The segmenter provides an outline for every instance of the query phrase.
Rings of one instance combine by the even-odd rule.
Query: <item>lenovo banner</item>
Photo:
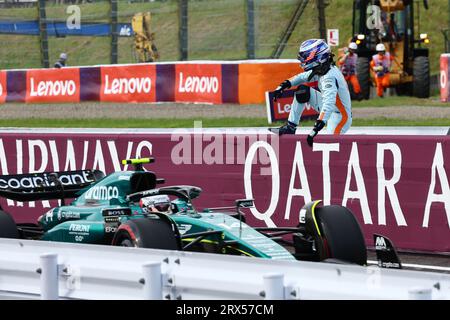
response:
[[[169,133],[121,133],[113,132],[82,134],[74,132],[64,133],[45,132],[32,134],[3,132],[0,139],[0,171],[2,175],[38,172],[98,169],[108,173],[131,168],[121,164],[121,159],[153,156],[157,161],[144,167],[156,172],[158,176],[166,179],[165,185],[187,184],[199,186],[204,192],[195,202],[197,208],[232,206],[236,199],[255,198],[255,206],[246,215],[249,224],[255,226],[294,226],[298,224],[300,208],[309,201],[321,199],[324,205],[334,204],[347,206],[355,215],[363,229],[367,245],[373,246],[372,233],[381,233],[392,239],[397,247],[402,249],[441,252],[450,252],[450,189],[449,182],[450,136],[335,136],[323,134],[316,137],[313,149],[308,146],[304,135],[277,136],[264,130],[231,130],[227,131],[179,129]],[[58,205],[58,201],[43,201],[23,203],[0,199],[3,210],[11,213],[18,222],[33,222],[52,207]]]
[[[442,54],[440,58],[440,86],[441,100],[442,102],[446,102],[450,101],[450,84],[449,79],[450,73],[449,64],[450,54]]]
[[[28,70],[26,76],[26,102],[80,102],[80,74],[78,68],[66,68],[64,69],[44,69]]]
[[[101,67],[101,87],[100,100],[102,101],[115,102],[156,102],[156,69],[155,65],[147,65],[135,65],[121,66],[120,68],[113,66],[105,66]]]
[[[222,81],[221,64],[177,64],[175,67],[175,102],[204,102],[218,104],[222,103]]]
[[[225,103],[252,104],[263,103],[265,98],[265,92],[272,90],[282,81],[300,72],[299,64],[290,60],[254,60],[250,61],[214,61],[184,62],[125,65],[111,65],[75,68],[14,70],[1,71],[0,78],[0,84],[2,91],[0,102],[45,102],[52,103],[88,101],[123,102],[127,103],[140,102],[176,102],[220,104]]]
[[[288,120],[293,100],[295,96],[295,90],[286,90],[281,94],[283,95],[274,102],[274,97],[273,92],[266,92],[266,104],[268,123],[272,123],[276,121],[284,121]],[[307,104],[301,116],[302,119],[317,118],[318,114],[309,104]]]
[[[7,86],[6,79],[7,79],[6,75],[7,75],[5,71],[0,71],[0,103],[1,103],[5,102],[7,94]]]

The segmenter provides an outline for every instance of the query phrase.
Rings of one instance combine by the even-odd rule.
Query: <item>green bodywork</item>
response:
[[[130,180],[135,171],[125,171],[112,173],[78,193],[78,198],[68,205],[57,207],[50,210],[38,219],[39,225],[45,230],[41,240],[81,243],[100,244],[110,244],[117,228],[117,223],[112,223],[103,215],[104,210],[131,210],[131,214],[116,217],[119,223],[123,223],[130,219],[155,218],[158,217],[144,213],[138,203],[127,200],[127,196],[132,192]],[[216,212],[208,209],[198,212],[187,202],[179,198],[172,202],[179,209],[178,213],[171,214],[170,217],[177,225],[184,242],[190,242],[189,234],[208,231],[221,231],[221,234],[215,234],[205,237],[201,242],[214,244],[223,241],[233,241],[232,245],[225,245],[222,249],[223,253],[240,254],[249,256],[273,259],[295,260],[294,256],[283,247],[273,240],[225,212]]]

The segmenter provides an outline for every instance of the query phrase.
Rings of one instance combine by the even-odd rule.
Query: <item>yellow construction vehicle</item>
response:
[[[373,76],[370,71],[370,62],[372,57],[376,52],[376,44],[383,43],[393,59],[390,75],[390,87],[394,87],[398,95],[411,95],[422,98],[427,98],[430,94],[430,82],[429,49],[425,47],[430,41],[427,34],[421,33],[419,29],[420,7],[417,0],[354,0],[353,9],[353,36],[352,40],[358,44],[358,52],[357,72],[362,91],[363,97],[367,99],[370,97],[370,88],[373,82]],[[423,4],[428,10],[428,0],[423,0]]]
[[[155,34],[151,32],[151,12],[146,12],[144,13],[138,13],[133,16],[132,21],[132,26],[134,33],[135,51],[138,62],[154,62],[159,58],[159,54],[155,44],[154,45]]]

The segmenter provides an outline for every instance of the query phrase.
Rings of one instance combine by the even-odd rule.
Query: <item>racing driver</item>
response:
[[[351,101],[350,95],[347,83],[343,75],[333,60],[333,55],[327,43],[322,39],[311,39],[303,42],[299,48],[298,59],[304,71],[301,73],[281,83],[274,92],[274,101],[282,96],[283,91],[294,86],[298,86],[295,93],[287,123],[279,128],[271,128],[269,130],[280,135],[287,134],[295,134],[296,128],[307,103],[320,114],[319,115],[311,132],[307,137],[307,144],[312,147],[314,137],[327,125],[327,133],[338,134],[345,133],[350,127],[352,122]],[[305,83],[318,81],[318,91],[305,85]]]

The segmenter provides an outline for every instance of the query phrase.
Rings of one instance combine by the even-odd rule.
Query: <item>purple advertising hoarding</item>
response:
[[[255,207],[247,215],[248,224],[255,226],[295,226],[298,222],[300,208],[308,201],[320,199],[326,204],[344,205],[350,208],[362,226],[368,246],[372,246],[372,233],[381,233],[392,239],[398,248],[412,250],[442,252],[450,252],[450,195],[448,162],[450,158],[450,136],[381,136],[349,135],[336,137],[329,135],[318,135],[313,148],[307,146],[304,135],[286,136],[281,137],[261,131],[202,131],[178,129],[171,132],[125,133],[37,133],[3,132],[0,136],[0,171],[2,175],[32,172],[84,169],[100,169],[106,173],[129,169],[120,163],[120,159],[153,156],[156,162],[145,166],[167,180],[165,185],[186,184],[195,185],[203,188],[203,194],[195,200],[198,208],[232,205],[236,199],[255,198]],[[18,222],[35,222],[38,216],[57,205],[58,201],[44,201],[21,203],[0,199],[3,210],[10,212]],[[5,187],[0,177],[0,189]]]

